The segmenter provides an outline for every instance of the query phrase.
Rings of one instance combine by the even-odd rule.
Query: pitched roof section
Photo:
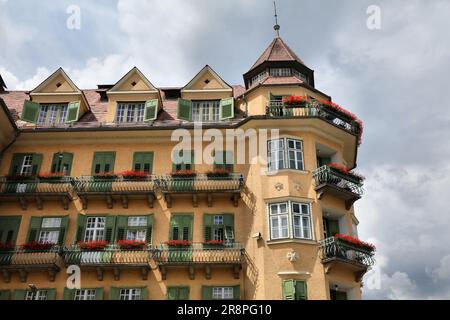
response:
[[[108,92],[131,91],[137,91],[135,92],[144,91],[152,91],[156,92],[157,90],[156,88],[145,76],[137,67],[133,67],[130,71],[121,78],[112,88],[108,90]]]
[[[34,89],[29,93],[32,95],[38,93],[81,93],[81,91],[73,82],[68,76],[62,68],[60,67],[52,74]]]
[[[303,61],[294,53],[280,37],[276,37],[266,49],[250,69],[251,70],[255,68],[263,63],[267,61],[295,61],[304,65],[305,65]]]
[[[199,73],[186,85],[182,89],[182,91],[191,90],[227,90],[231,91],[232,87],[227,83],[208,65],[201,69]]]

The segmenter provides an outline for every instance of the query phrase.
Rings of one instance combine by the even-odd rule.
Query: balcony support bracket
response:
[[[25,282],[27,281],[28,272],[26,270],[22,269],[19,270],[19,275],[20,281],[24,283]]]
[[[54,282],[55,280],[56,274],[57,272],[58,271],[53,268],[49,268],[48,270],[49,278],[50,282]]]
[[[194,266],[190,265],[192,266],[189,266],[189,278],[190,280],[194,280],[195,278],[195,271]]]
[[[172,206],[172,199],[170,195],[171,194],[165,194],[165,199],[167,206],[167,208],[171,208]]]
[[[7,270],[2,270],[2,271],[4,282],[9,283],[11,280],[11,273]]]
[[[119,281],[120,279],[120,269],[118,268],[113,268],[114,279],[115,281]]]
[[[212,207],[213,206],[212,201],[212,195],[213,194],[209,193],[207,195],[207,203],[208,207]]]
[[[192,196],[193,207],[198,207],[198,195],[194,193]]]
[[[36,196],[36,205],[38,210],[42,210],[43,208],[43,200],[40,196]]]
[[[345,206],[347,210],[350,210],[356,200],[357,199],[349,199],[351,200],[346,200],[345,202]]]
[[[234,277],[235,279],[239,279],[240,277],[240,275],[241,265],[235,264],[233,267],[233,271]]]
[[[99,281],[103,281],[103,269],[99,267],[100,268],[96,268],[97,276],[97,280]]]
[[[107,208],[109,209],[113,209],[113,205],[114,201],[112,197],[112,195],[107,195],[106,198],[107,204]]]
[[[88,200],[86,196],[81,196],[80,199],[82,203],[82,207],[85,211],[88,207]]]
[[[128,207],[128,197],[125,195],[123,195],[122,198],[122,207],[125,209],[129,208]]]
[[[19,199],[20,205],[22,210],[27,210],[27,199],[24,197],[19,197]]]
[[[208,265],[206,265],[205,268],[205,278],[208,280],[212,279],[211,278],[211,267]]]
[[[161,276],[162,280],[166,280],[167,278],[167,270],[165,266],[161,266],[159,267],[161,274]]]
[[[149,208],[153,208],[154,206],[154,202],[155,198],[153,194],[149,194],[147,198]]]
[[[146,280],[148,279],[148,275],[149,269],[146,267],[145,267],[141,269],[142,280]]]
[[[70,200],[69,197],[65,196],[62,196],[62,200],[61,198],[63,207],[64,210],[68,210],[69,208],[69,204]]]
[[[234,193],[232,199],[233,203],[235,207],[238,207],[239,203],[240,194],[236,193]]]

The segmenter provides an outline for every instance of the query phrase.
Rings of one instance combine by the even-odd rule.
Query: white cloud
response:
[[[44,67],[37,68],[35,74],[30,78],[22,81],[17,78],[13,73],[8,70],[4,66],[0,66],[0,72],[5,82],[10,90],[31,90],[35,88],[51,74],[50,70]]]
[[[441,259],[440,264],[436,269],[432,270],[431,274],[435,282],[436,281],[450,281],[450,255],[447,255]]]

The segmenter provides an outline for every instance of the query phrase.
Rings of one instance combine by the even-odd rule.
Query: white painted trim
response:
[[[232,92],[232,89],[202,89],[204,90],[198,89],[184,89],[186,90],[181,90],[181,92],[190,93],[197,93],[214,92]]]
[[[232,87],[226,83],[225,82],[209,65],[207,65],[201,69],[195,77],[184,86],[181,90],[181,92],[196,92],[194,91],[187,91],[190,89],[186,89],[184,88],[189,88],[194,83],[206,72],[209,71],[223,87],[227,87],[230,89],[225,89],[231,91],[232,91]],[[212,90],[199,90],[200,92],[207,91],[214,91]],[[216,90],[226,90],[224,89],[213,89]]]
[[[111,91],[106,91],[107,95],[122,94],[145,94],[154,93],[158,93],[158,91],[156,90],[147,91],[149,90],[145,91]]]
[[[297,275],[305,275],[310,276],[311,274],[310,272],[304,271],[281,271],[276,274],[280,276]]]
[[[112,88],[107,91],[107,93],[117,92],[118,93],[126,93],[129,91],[117,91],[117,87],[121,87],[119,86],[124,82],[135,72],[136,72],[141,79],[146,83],[148,87],[152,88],[154,91],[158,92],[156,88],[145,76],[137,67],[133,67],[130,71],[125,74]]]
[[[46,87],[48,83],[56,77],[56,76],[61,74],[63,77],[75,91],[76,93],[80,93],[82,92],[73,82],[68,76],[62,68],[59,68],[48,77],[42,82],[34,89],[30,92],[30,96],[32,94],[39,94],[39,92],[35,92],[41,90]],[[47,94],[49,93],[44,93]]]
[[[83,93],[80,91],[73,91],[69,92],[57,92],[39,93],[40,92],[36,93],[31,92],[30,95],[31,96],[55,96],[72,95],[80,95]]]

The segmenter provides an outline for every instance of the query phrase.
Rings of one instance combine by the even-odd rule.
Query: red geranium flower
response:
[[[108,241],[88,241],[86,242],[79,242],[77,243],[80,248],[84,250],[92,251],[99,250],[103,250],[107,247],[108,243]]]
[[[376,247],[372,244],[362,241],[355,237],[350,236],[348,235],[336,234],[335,237],[336,238],[352,244],[369,250],[371,251],[375,251]]]
[[[192,242],[187,240],[169,240],[164,243],[170,246],[178,246],[182,247],[184,246],[188,246],[192,244]]]
[[[31,241],[33,242],[29,242],[22,245],[22,248],[28,250],[49,250],[56,244],[48,242],[43,242]]]
[[[146,243],[145,241],[127,240],[119,240],[118,239],[117,244],[121,249],[141,249],[145,247]]]

